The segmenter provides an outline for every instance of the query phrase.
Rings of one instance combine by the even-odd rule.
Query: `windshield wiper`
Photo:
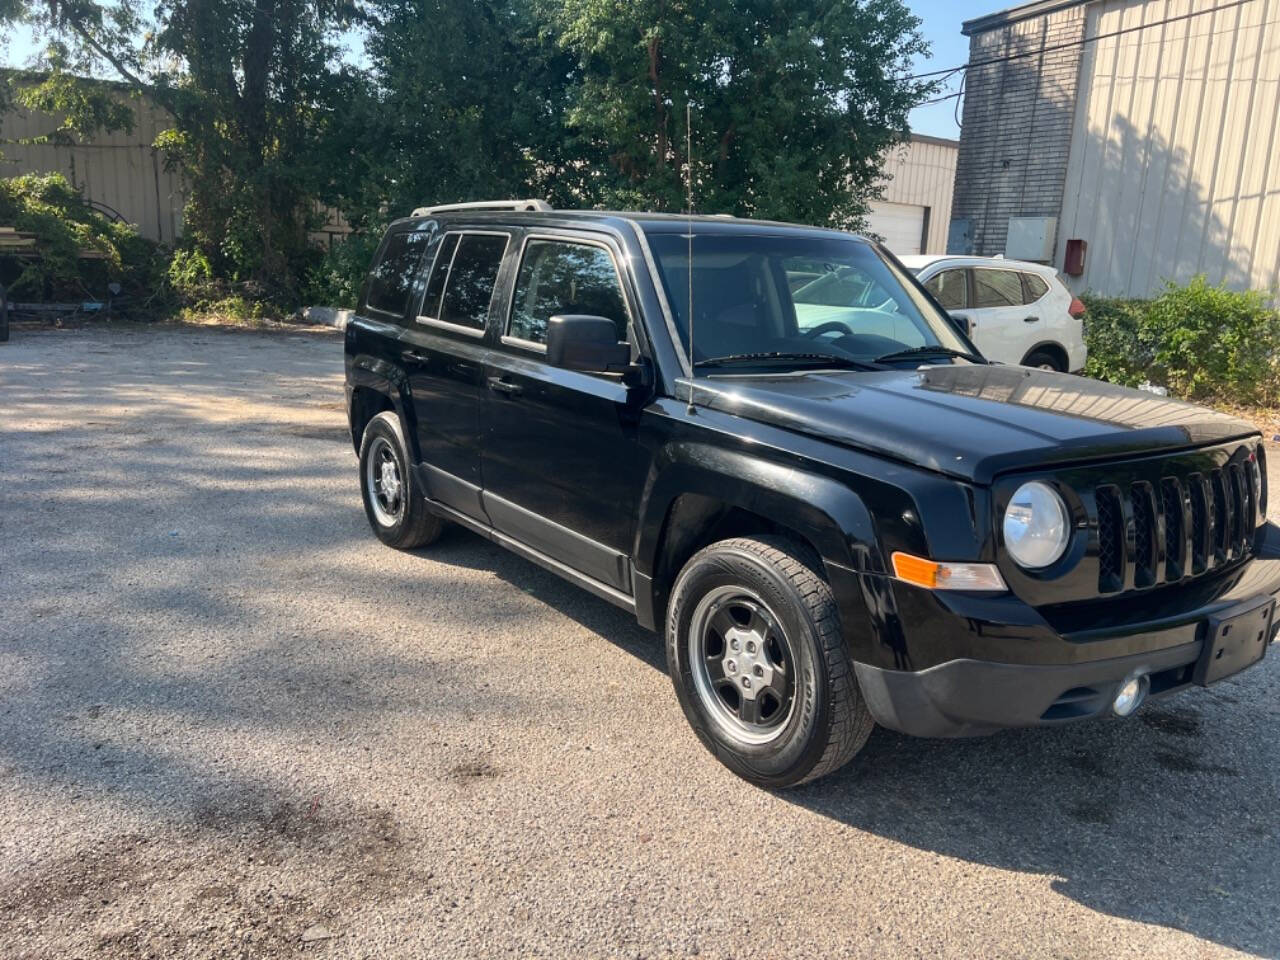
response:
[[[750,353],[732,354],[704,359],[694,362],[694,368],[745,365],[756,363],[797,362],[809,365],[823,365],[862,370],[875,370],[876,366],[867,362],[825,353],[787,352],[758,352]]]
[[[960,358],[981,364],[990,363],[984,358],[972,353],[939,345],[923,345],[889,353],[875,358],[875,362],[879,363],[928,356],[943,356]]]

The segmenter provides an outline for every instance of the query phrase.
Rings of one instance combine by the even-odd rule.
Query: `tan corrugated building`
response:
[[[886,176],[883,199],[873,202],[868,222],[869,230],[883,238],[886,245],[897,255],[945,252],[955,176],[958,141],[913,134],[909,141],[889,152],[884,163]]]
[[[186,190],[180,173],[166,170],[163,157],[151,145],[159,133],[172,125],[168,114],[148,101],[121,92],[121,98],[134,112],[133,132],[101,133],[72,145],[20,142],[45,136],[57,128],[61,119],[46,113],[18,108],[5,113],[0,121],[0,176],[10,177],[28,173],[60,172],[80,188],[86,199],[136,225],[145,237],[171,244],[181,232]]]
[[[1237,288],[1276,289],[1280,279],[1280,0],[1040,0],[965,23],[970,49],[949,250],[1039,259],[1075,271],[1067,279],[1074,290],[1147,297],[1167,280],[1185,281],[1199,272]]]

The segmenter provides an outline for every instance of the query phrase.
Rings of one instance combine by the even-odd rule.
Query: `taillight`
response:
[[[1086,308],[1084,303],[1078,297],[1073,297],[1068,310],[1069,315],[1073,318],[1077,319],[1084,315]]]

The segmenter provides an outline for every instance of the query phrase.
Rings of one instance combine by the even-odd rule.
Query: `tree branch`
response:
[[[115,69],[120,76],[146,94],[156,103],[172,115],[176,113],[166,97],[159,96],[155,85],[148,83],[131,71],[119,57],[113,54],[76,18],[69,18],[66,22],[70,28]]]

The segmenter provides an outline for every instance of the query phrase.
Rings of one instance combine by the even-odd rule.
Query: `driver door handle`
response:
[[[1029,316],[1024,318],[1024,322],[1029,323],[1038,322],[1040,318],[1037,316]]]
[[[518,396],[523,393],[523,388],[518,384],[507,381],[500,377],[495,376],[488,378],[488,385],[491,390],[511,397]]]

